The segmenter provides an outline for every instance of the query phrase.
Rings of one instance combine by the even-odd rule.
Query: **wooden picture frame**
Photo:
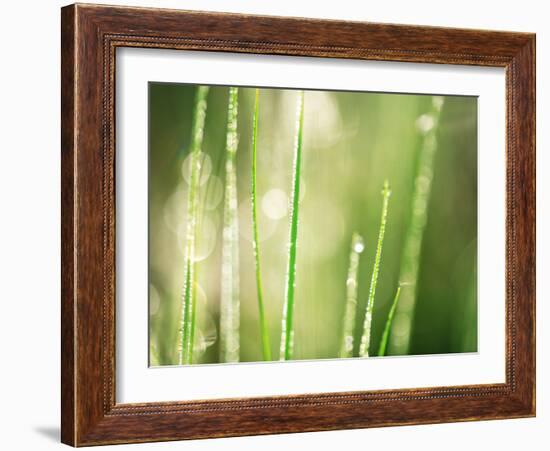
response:
[[[62,311],[61,375],[62,393],[61,441],[76,446],[358,428],[399,425],[526,417],[535,416],[535,38],[534,34],[291,18],[270,17],[76,4],[62,8]],[[115,179],[114,172],[115,150],[115,50],[119,47],[138,47],[375,60],[502,67],[506,69],[506,383],[500,384],[408,389],[254,398],[126,404],[115,402]]]

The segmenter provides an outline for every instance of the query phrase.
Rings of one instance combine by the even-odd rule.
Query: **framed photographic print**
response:
[[[533,34],[75,4],[62,9],[62,442],[77,446],[523,417],[535,415],[535,38]]]

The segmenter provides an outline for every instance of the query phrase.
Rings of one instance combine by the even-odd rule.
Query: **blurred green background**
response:
[[[360,340],[380,222],[383,182],[388,178],[392,191],[373,316],[371,349],[376,351],[399,280],[404,242],[411,215],[411,207],[418,157],[424,139],[418,119],[432,110],[433,96],[421,95],[318,91],[305,91],[305,99],[295,316],[294,359],[336,358],[341,344],[351,237],[354,231],[364,236],[365,248],[359,262],[357,326],[355,332],[356,350]],[[438,148],[433,165],[433,181],[419,263],[416,306],[412,316],[409,354],[475,352],[477,348],[477,98],[446,95],[437,131]],[[195,90],[195,85],[149,83],[149,309],[150,365],[177,364],[184,263],[188,157]],[[274,359],[279,353],[289,227],[288,200],[291,189],[296,90],[261,89],[258,141],[258,201],[264,298]],[[212,87],[209,91],[203,149],[205,157],[201,179],[201,225],[198,238],[196,363],[218,363],[220,284],[225,142],[228,87]],[[253,254],[250,189],[251,149],[254,88],[239,88],[237,165],[240,241],[240,361],[262,361]],[[402,326],[396,320],[392,332],[398,335]]]

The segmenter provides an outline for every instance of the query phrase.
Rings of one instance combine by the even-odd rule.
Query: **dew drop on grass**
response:
[[[342,343],[340,349],[340,358],[347,358],[352,357],[354,339],[353,337],[357,305],[358,272],[360,255],[364,248],[364,242],[362,236],[355,232],[352,235],[347,278],[346,283],[346,300],[345,305]]]
[[[416,126],[419,131],[424,134],[428,133],[434,126],[435,125],[435,121],[432,115],[428,114],[421,114],[423,115],[419,116],[416,122]]]
[[[358,236],[356,242],[354,242],[354,244],[353,248],[356,253],[362,253],[364,249],[364,243],[362,237]]]
[[[205,152],[200,152],[199,155],[200,172],[199,185],[201,186],[205,184],[208,180],[211,174],[212,170],[212,161],[209,155],[204,153]],[[182,165],[182,175],[187,184],[190,184],[191,178],[191,168],[192,154],[189,154],[185,159]]]

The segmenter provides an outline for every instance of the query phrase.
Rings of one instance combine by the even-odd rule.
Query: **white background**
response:
[[[60,278],[59,167],[59,8],[63,3],[57,1],[22,1],[3,4],[1,36],[0,147],[2,151],[0,190],[3,208],[0,226],[1,321],[2,369],[0,376],[1,448],[11,450],[27,449],[36,450],[60,449],[58,442],[59,402],[59,282]],[[402,23],[500,29],[537,32],[537,75],[538,213],[538,306],[537,419],[531,419],[315,433],[128,446],[120,446],[112,449],[247,450],[370,448],[421,450],[431,449],[462,450],[466,447],[489,447],[501,450],[527,449],[544,450],[549,444],[542,441],[550,426],[550,404],[547,369],[550,356],[546,348],[550,341],[549,329],[547,324],[549,308],[543,304],[549,290],[543,260],[550,243],[545,231],[550,229],[549,203],[543,201],[550,193],[550,178],[543,176],[550,164],[548,151],[550,132],[541,125],[550,121],[550,62],[550,33],[547,29],[549,15],[545,10],[545,2],[535,0],[487,2],[465,0],[458,2],[423,1],[359,2],[355,0],[317,1],[280,0],[276,2],[199,0],[189,1],[117,0],[121,4],[361,20]]]
[[[222,55],[209,52],[186,52],[169,50],[126,48],[117,51],[116,97],[117,189],[117,375],[116,400],[122,403],[165,401],[369,390],[439,386],[500,383],[505,381],[504,331],[505,295],[504,286],[505,232],[505,78],[503,69],[381,62],[350,61],[259,55]],[[167,368],[148,368],[148,246],[148,188],[146,183],[148,168],[147,84],[150,80],[168,82],[199,82],[203,84],[256,85],[363,91],[478,95],[479,136],[478,233],[479,300],[478,313],[478,352],[457,355],[306,361],[269,364],[183,366]]]

